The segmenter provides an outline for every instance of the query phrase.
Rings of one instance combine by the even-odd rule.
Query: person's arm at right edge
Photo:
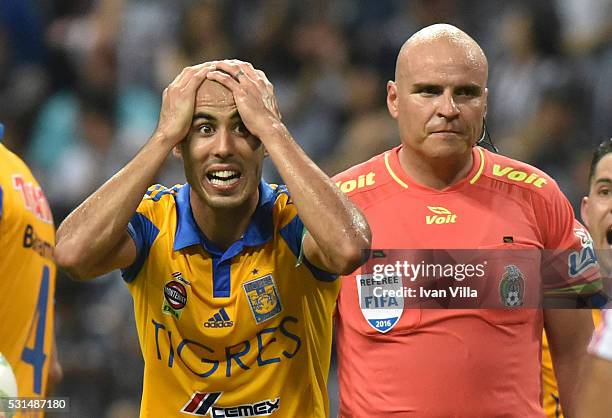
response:
[[[612,398],[609,394],[609,391],[612,386],[612,361],[590,354],[589,353],[585,373],[580,378],[579,394],[577,398],[579,402],[576,418],[604,418],[609,417],[612,410]]]
[[[214,62],[185,68],[169,86],[164,90],[158,126],[149,140],[131,161],[80,205],[62,222],[57,232],[57,242],[54,253],[57,264],[75,279],[86,279],[95,277],[116,269],[127,267],[133,263],[137,255],[136,245],[127,231],[127,226],[148,188],[174,146],[186,137],[192,120],[196,92],[210,70],[214,68]]]

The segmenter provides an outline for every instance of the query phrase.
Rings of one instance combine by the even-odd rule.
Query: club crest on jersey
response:
[[[223,392],[195,392],[181,410],[181,412],[191,415],[200,416],[208,416],[212,418],[239,417],[246,417],[269,416],[278,410],[280,406],[280,397],[273,399],[269,399],[257,402],[227,407],[216,407],[215,405],[218,400],[222,396]]]
[[[279,314],[282,310],[282,306],[274,280],[271,274],[265,276],[245,283],[243,285],[250,307],[255,319],[256,323],[259,324]]]
[[[499,287],[501,301],[505,307],[518,307],[523,305],[525,288],[525,280],[521,271],[514,265],[508,265],[502,276]]]
[[[187,303],[187,291],[185,286],[180,282],[176,280],[171,281],[166,283],[163,290],[164,296],[162,307],[162,313],[173,316],[179,320],[183,309]]]
[[[399,321],[402,315],[404,306],[404,300],[403,296],[396,296],[392,297],[386,296],[392,290],[391,294],[402,294],[403,284],[401,277],[397,276],[387,276],[379,280],[374,279],[372,274],[356,275],[356,278],[360,308],[363,315],[369,325],[377,331],[381,333],[386,333],[392,329]]]

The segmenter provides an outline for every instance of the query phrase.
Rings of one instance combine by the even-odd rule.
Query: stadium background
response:
[[[0,119],[6,126],[5,142],[28,162],[44,187],[58,225],[66,214],[134,155],[155,127],[161,91],[184,66],[213,59],[235,57],[249,61],[266,72],[275,86],[285,123],[310,156],[331,175],[398,143],[396,128],[385,107],[385,82],[394,77],[395,56],[404,40],[419,28],[440,21],[455,24],[473,36],[484,48],[490,64],[488,123],[491,136],[502,153],[537,165],[555,178],[576,208],[587,189],[588,164],[594,145],[612,134],[612,0],[487,0],[324,0],[302,1],[270,0],[1,0],[0,5]],[[71,397],[71,417],[113,418],[137,416],[142,381],[142,362],[133,321],[131,299],[117,274],[88,283],[75,283],[60,274],[56,296],[58,349],[65,376],[55,395]],[[183,182],[181,165],[171,157],[158,180],[167,185]],[[270,164],[264,174],[270,182],[278,178]],[[337,403],[332,369],[332,404]]]

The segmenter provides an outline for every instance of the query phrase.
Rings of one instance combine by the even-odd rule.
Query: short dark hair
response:
[[[592,181],[595,174],[596,167],[598,163],[603,157],[609,153],[612,153],[612,138],[605,140],[599,144],[593,155],[592,161],[590,166],[589,177],[589,187]]]

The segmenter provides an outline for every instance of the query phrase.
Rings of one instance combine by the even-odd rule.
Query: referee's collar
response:
[[[201,244],[207,252],[219,256],[223,254],[225,258],[232,257],[242,251],[244,246],[257,246],[263,244],[271,239],[273,230],[273,223],[272,210],[276,195],[274,189],[262,179],[259,185],[259,200],[255,211],[244,235],[223,253],[212,241],[207,238],[197,225],[192,213],[190,201],[190,187],[188,183],[181,187],[176,197],[177,213],[178,219],[174,242],[173,250],[177,251],[193,245]],[[228,218],[227,222],[234,222]]]

